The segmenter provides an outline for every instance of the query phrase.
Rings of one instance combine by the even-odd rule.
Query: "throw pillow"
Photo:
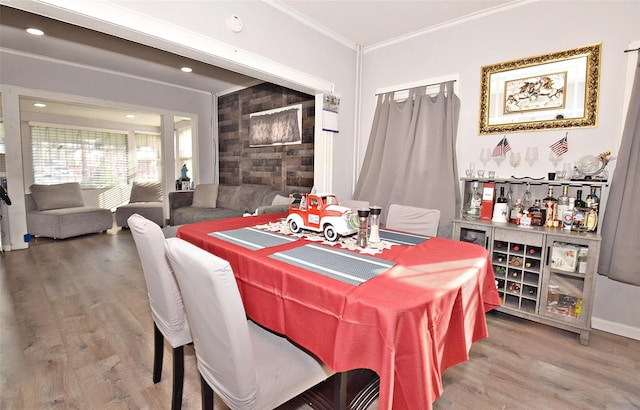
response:
[[[272,205],[288,205],[289,203],[289,198],[278,194],[278,195],[275,196],[272,202]]]
[[[139,183],[134,181],[132,185],[131,193],[129,203],[146,202],[163,202],[162,193],[162,187],[161,183]]]
[[[30,190],[33,199],[39,211],[54,209],[80,207],[84,207],[84,201],[79,183],[74,182],[70,183],[66,183],[50,185],[45,185],[35,184],[31,185]]]
[[[192,207],[197,208],[216,208],[217,202],[219,184],[215,183],[209,184],[200,184],[196,185],[193,195]]]

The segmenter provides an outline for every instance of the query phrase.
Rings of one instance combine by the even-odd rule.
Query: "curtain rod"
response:
[[[443,84],[450,82],[454,82],[454,83],[458,80],[450,79],[452,80],[447,80],[435,83],[423,85],[417,85],[412,87],[406,88],[402,88],[400,89],[387,91],[379,92],[375,94],[376,96],[382,94],[393,93],[410,90],[414,88],[435,86]]]
[[[634,49],[630,49],[624,50],[625,53],[630,52],[636,51],[640,51],[640,48],[636,48]]]

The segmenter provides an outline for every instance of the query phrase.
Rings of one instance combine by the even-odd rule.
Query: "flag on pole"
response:
[[[492,157],[504,156],[505,154],[511,150],[511,148],[507,139],[506,135],[497,145],[492,152]]]
[[[558,141],[550,145],[550,150],[558,156],[562,155],[568,151],[568,143],[567,138],[568,132],[565,136]]]

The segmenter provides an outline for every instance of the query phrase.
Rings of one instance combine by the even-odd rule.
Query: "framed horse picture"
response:
[[[595,127],[597,123],[597,115],[599,88],[601,43],[589,46],[485,66],[481,70],[481,86],[479,132],[483,134],[581,127]]]

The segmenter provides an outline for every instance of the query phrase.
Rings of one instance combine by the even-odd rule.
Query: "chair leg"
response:
[[[214,397],[212,389],[201,375],[201,390],[202,406],[202,410],[213,410],[214,406]]]
[[[153,382],[158,383],[161,379],[163,359],[164,338],[154,321],[154,353],[153,376]]]
[[[184,351],[183,346],[173,348],[173,382],[172,405],[172,410],[180,410],[181,408],[183,392],[184,368]]]
[[[347,381],[348,377],[348,372],[340,372],[334,376],[334,410],[346,410]]]

